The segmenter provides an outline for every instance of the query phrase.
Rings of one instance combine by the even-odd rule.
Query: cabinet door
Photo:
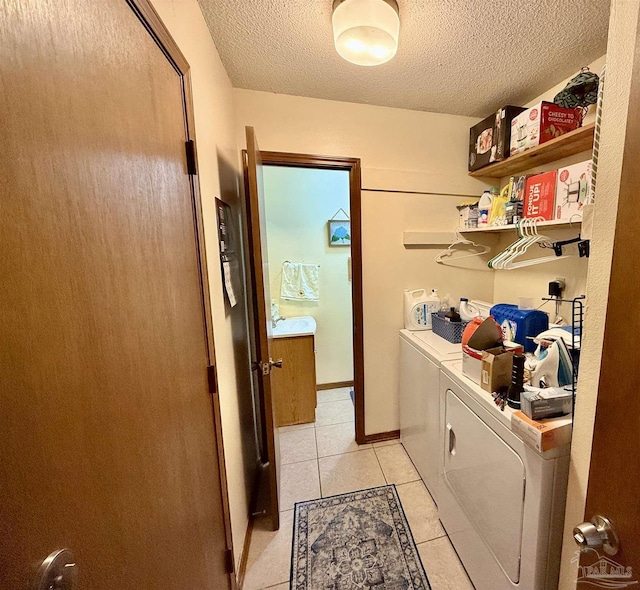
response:
[[[446,419],[444,459],[444,479],[457,504],[512,582],[517,584],[520,574],[520,566],[525,488],[525,469],[521,458],[449,389],[446,393],[445,412]]]
[[[272,373],[273,396],[276,422],[277,427],[295,424],[315,422],[315,412],[317,403],[314,336],[299,336],[274,339],[272,350],[274,358],[283,360],[282,369]]]

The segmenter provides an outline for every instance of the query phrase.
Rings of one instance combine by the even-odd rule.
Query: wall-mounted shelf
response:
[[[420,231],[407,230],[403,232],[403,245],[408,246],[448,245],[452,243],[456,238],[455,232],[442,232]]]
[[[540,145],[475,171],[469,173],[469,176],[480,178],[500,178],[513,175],[539,165],[551,162],[592,149],[594,135],[595,123],[591,123]]]
[[[574,227],[579,228],[581,225],[581,220],[576,219],[576,220],[570,222],[565,220],[561,220],[541,221],[536,223],[536,228],[563,228]],[[468,229],[460,228],[460,233],[497,233],[516,229],[516,224],[509,224],[511,225],[496,226]]]

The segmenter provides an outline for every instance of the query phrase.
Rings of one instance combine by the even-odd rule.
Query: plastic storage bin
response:
[[[456,322],[451,322],[441,317],[436,313],[432,313],[432,331],[437,335],[452,343],[462,343],[462,335],[466,327],[470,322],[466,321]]]
[[[522,345],[526,352],[533,352],[537,346],[533,341],[526,337],[535,337],[540,333],[548,329],[549,323],[548,315],[542,311],[536,310],[525,310],[519,309],[517,305],[509,304],[496,304],[491,308],[490,313],[502,329],[505,340],[515,342]]]

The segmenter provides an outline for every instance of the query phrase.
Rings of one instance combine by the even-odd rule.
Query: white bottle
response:
[[[478,227],[486,227],[489,225],[490,211],[491,213],[492,197],[490,191],[488,189],[483,192],[478,204],[479,214],[478,223]]]
[[[479,315],[478,310],[474,305],[470,304],[468,298],[460,298],[459,309],[459,313],[462,320],[467,321],[472,321],[475,317]]]
[[[419,289],[415,290],[404,290],[404,326],[406,330],[419,331],[431,329],[431,311],[438,311],[436,306],[434,310],[434,300],[432,296],[428,296],[425,289]]]
[[[428,323],[428,327],[430,330],[432,326],[432,322],[431,313],[438,313],[440,306],[441,301],[440,300],[437,289],[432,289],[430,296],[427,299]]]

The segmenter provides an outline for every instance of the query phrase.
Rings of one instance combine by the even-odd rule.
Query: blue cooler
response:
[[[534,337],[549,328],[549,319],[547,313],[537,310],[520,310],[517,305],[509,304],[496,304],[490,309],[490,314],[500,326],[502,328],[504,339],[510,341],[519,343],[523,346],[526,352],[533,352],[537,346],[531,339],[527,339],[527,337]]]

